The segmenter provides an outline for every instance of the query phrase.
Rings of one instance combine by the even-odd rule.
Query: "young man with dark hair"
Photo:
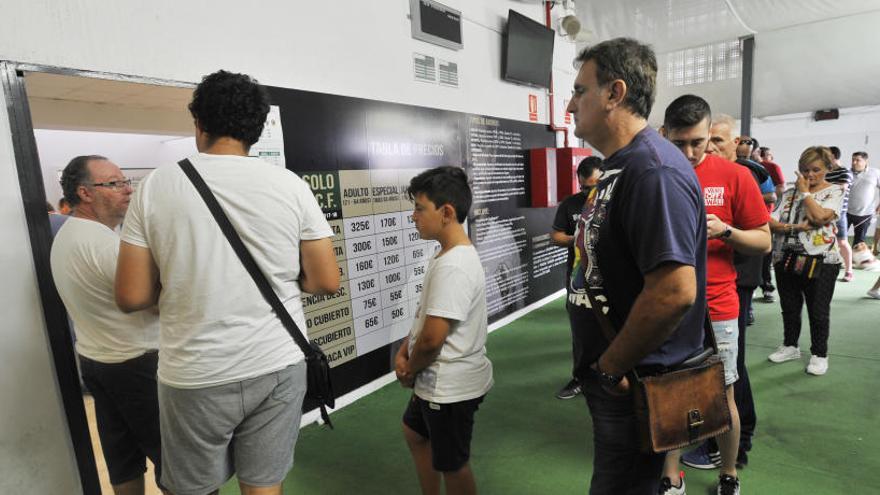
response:
[[[281,484],[292,466],[306,388],[306,367],[303,355],[234,252],[205,203],[180,166],[167,166],[156,169],[140,183],[125,219],[116,280],[116,302],[124,312],[159,306],[162,334],[158,375],[164,469],[162,481],[176,495],[214,493],[235,473],[243,494],[282,494]],[[260,136],[269,107],[266,91],[247,75],[219,71],[205,77],[195,90],[190,108],[194,121],[198,154],[188,158],[215,196],[245,245],[301,330],[307,329],[301,302],[302,291],[315,294],[335,292],[339,284],[339,272],[331,242],[333,233],[308,185],[292,172],[248,156],[249,149]]]
[[[829,147],[833,157],[833,169],[826,174],[825,180],[833,184],[837,184],[844,187],[844,194],[841,209],[837,223],[837,232],[836,237],[843,262],[844,272],[844,276],[839,280],[845,282],[849,282],[853,279],[852,262],[852,248],[848,241],[848,230],[847,215],[849,192],[853,177],[852,172],[840,164],[840,159],[841,153],[839,148],[835,146]]]
[[[700,186],[694,171],[681,152],[646,124],[654,101],[657,65],[653,49],[633,39],[617,38],[594,45],[581,52],[576,60],[581,63],[567,111],[575,118],[575,133],[604,155],[603,174],[585,214],[581,218],[574,238],[581,262],[572,276],[572,289],[593,295],[601,307],[592,311],[607,315],[618,334],[609,344],[598,325],[585,328],[584,362],[591,364],[581,383],[593,421],[594,457],[590,493],[594,495],[634,493],[657,494],[665,455],[641,452],[631,386],[626,374],[633,370],[643,374],[677,364],[702,351],[706,271],[706,218]]]
[[[571,291],[570,278],[575,261],[574,242],[574,234],[577,221],[584,209],[587,197],[596,184],[601,173],[601,157],[589,156],[581,161],[576,172],[581,191],[564,199],[557,208],[550,236],[552,244],[567,248],[567,255],[565,283],[567,294],[566,309],[569,317],[572,340],[573,372],[571,380],[557,392],[556,397],[563,400],[574,398],[582,392],[579,378],[590,363],[584,363],[582,358],[584,343],[583,332],[586,327],[593,324],[593,315],[587,298],[582,294],[576,294]]]
[[[75,156],[63,170],[61,183],[65,196],[75,209],[58,230],[53,243],[50,259],[53,279],[75,329],[75,344],[83,382],[93,396],[99,437],[114,493],[118,495],[143,495],[145,491],[144,475],[147,457],[154,463],[156,480],[160,480],[162,466],[156,376],[159,340],[159,320],[155,311],[147,310],[129,314],[122,313],[115,305],[114,284],[120,241],[116,230],[126,214],[132,192],[131,183],[116,165],[101,155]]]
[[[471,441],[475,414],[493,383],[492,365],[486,355],[487,313],[484,271],[477,252],[463,226],[473,202],[465,171],[456,167],[439,167],[422,173],[411,180],[407,195],[414,201],[413,220],[422,239],[439,241],[440,249],[429,263],[413,325],[409,335],[403,342],[395,358],[395,373],[403,387],[413,388],[413,394],[403,415],[402,428],[414,461],[422,493],[427,495],[440,493],[441,478],[448,494],[476,494],[476,485],[469,463]]]
[[[705,204],[708,240],[707,303],[720,355],[724,364],[727,399],[732,420],[731,430],[717,439],[721,449],[722,468],[718,488],[719,495],[739,494],[739,486],[736,465],[740,433],[738,412],[733,393],[733,384],[739,378],[737,367],[738,353],[745,349],[738,349],[739,333],[746,330],[739,326],[739,302],[736,290],[736,271],[733,261],[734,251],[754,256],[770,252],[769,216],[758,187],[747,169],[718,156],[705,153],[710,141],[711,110],[707,102],[698,96],[684,95],[673,101],[666,110],[663,131],[664,136],[683,153],[694,168],[703,190]],[[660,492],[664,495],[683,495],[685,490],[684,480],[679,478],[679,462],[681,450],[668,452]]]

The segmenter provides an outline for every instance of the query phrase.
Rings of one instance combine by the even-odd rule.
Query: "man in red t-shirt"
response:
[[[736,285],[737,275],[733,260],[734,251],[750,255],[758,255],[770,252],[769,215],[765,207],[761,192],[748,169],[713,154],[706,154],[710,134],[711,112],[708,103],[698,96],[684,95],[672,102],[666,110],[662,134],[683,152],[693,166],[703,189],[707,216],[708,247],[707,252],[707,302],[720,355],[724,363],[727,397],[733,425],[730,431],[718,437],[722,460],[720,484],[738,484],[736,465],[740,434],[739,416],[735,404],[732,385],[738,378],[736,365],[739,331],[739,302]],[[679,477],[680,451],[672,451],[667,456],[660,492],[670,495],[684,493],[684,483]]]
[[[773,155],[769,147],[763,146],[759,148],[759,151],[761,160],[760,162],[770,175],[772,181],[776,188],[776,192],[777,198],[781,198],[785,188],[785,183],[783,173],[780,166],[773,161]]]

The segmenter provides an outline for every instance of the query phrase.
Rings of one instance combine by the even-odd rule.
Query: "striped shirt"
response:
[[[835,184],[844,185],[844,192],[840,216],[845,216],[848,208],[848,204],[850,188],[853,178],[853,174],[849,169],[842,167],[837,167],[826,174],[825,179],[828,182]]]

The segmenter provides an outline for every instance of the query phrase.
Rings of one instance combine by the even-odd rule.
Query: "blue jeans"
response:
[[[602,389],[595,373],[591,370],[585,376],[582,384],[587,403],[593,420],[594,453],[593,472],[589,495],[656,495],[658,488],[666,454],[647,454],[639,451],[637,425],[631,395],[621,397],[610,395]]]

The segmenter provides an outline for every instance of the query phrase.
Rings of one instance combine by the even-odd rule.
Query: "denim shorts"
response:
[[[738,340],[739,332],[737,318],[731,320],[713,321],[712,324],[720,356],[724,366],[725,384],[730,385],[737,381],[739,377],[737,370]]]

